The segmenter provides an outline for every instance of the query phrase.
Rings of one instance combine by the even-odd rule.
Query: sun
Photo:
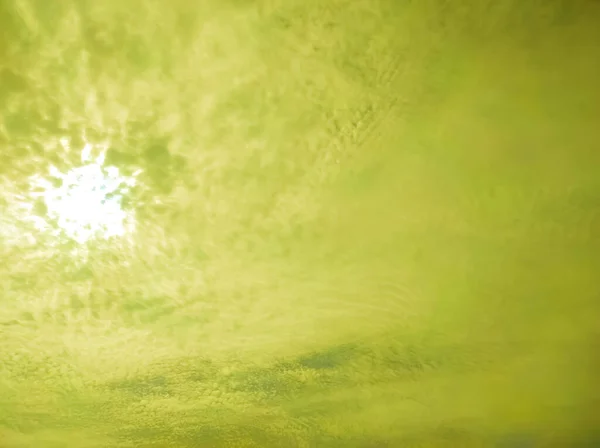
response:
[[[123,209],[123,199],[136,184],[137,172],[130,176],[122,175],[118,167],[104,165],[107,146],[86,143],[81,152],[81,164],[64,172],[51,165],[47,176],[36,175],[31,178],[32,195],[41,207],[42,211],[32,218],[38,230],[54,231],[82,244],[96,238],[108,239],[125,236],[135,230],[135,217],[132,211]],[[69,146],[68,141],[64,139],[60,141],[64,148]]]

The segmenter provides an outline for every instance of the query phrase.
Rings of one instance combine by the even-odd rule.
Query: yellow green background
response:
[[[592,447],[600,438],[599,348],[600,254],[600,4],[594,1],[524,0],[169,0],[0,0],[0,448],[216,447]],[[126,172],[142,167],[141,185],[126,202],[138,217],[138,230],[127,238],[88,242],[85,258],[75,243],[39,235],[36,243],[26,241],[27,224],[10,210],[28,188],[26,179],[53,164],[64,170],[78,163],[79,153],[62,151],[54,142],[64,136],[81,143],[84,137],[111,142],[106,161]]]

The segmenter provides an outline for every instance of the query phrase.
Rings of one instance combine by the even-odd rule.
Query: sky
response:
[[[420,1],[363,0],[147,1],[0,1],[0,448],[209,447],[583,447],[598,444],[598,345],[600,144],[597,125],[600,114],[599,4],[593,1]]]

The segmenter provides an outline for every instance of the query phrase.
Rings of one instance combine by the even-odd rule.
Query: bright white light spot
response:
[[[134,230],[135,223],[133,214],[122,208],[123,195],[128,193],[135,184],[136,178],[121,175],[118,168],[113,166],[103,167],[106,148],[86,144],[82,151],[81,158],[82,165],[71,169],[64,173],[54,166],[50,167],[48,179],[38,175],[32,178],[33,196],[45,204],[45,216],[33,216],[32,219],[39,230],[47,230],[58,227],[59,231],[81,244],[95,238],[108,239],[114,237],[124,236]],[[68,146],[68,141],[60,141],[64,146]],[[94,151],[97,155],[93,156]]]

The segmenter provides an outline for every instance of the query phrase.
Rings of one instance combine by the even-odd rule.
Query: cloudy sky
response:
[[[206,447],[318,447],[593,446],[600,394],[596,385],[600,251],[600,93],[600,6],[594,1],[290,0],[158,1],[0,0],[0,448]]]

